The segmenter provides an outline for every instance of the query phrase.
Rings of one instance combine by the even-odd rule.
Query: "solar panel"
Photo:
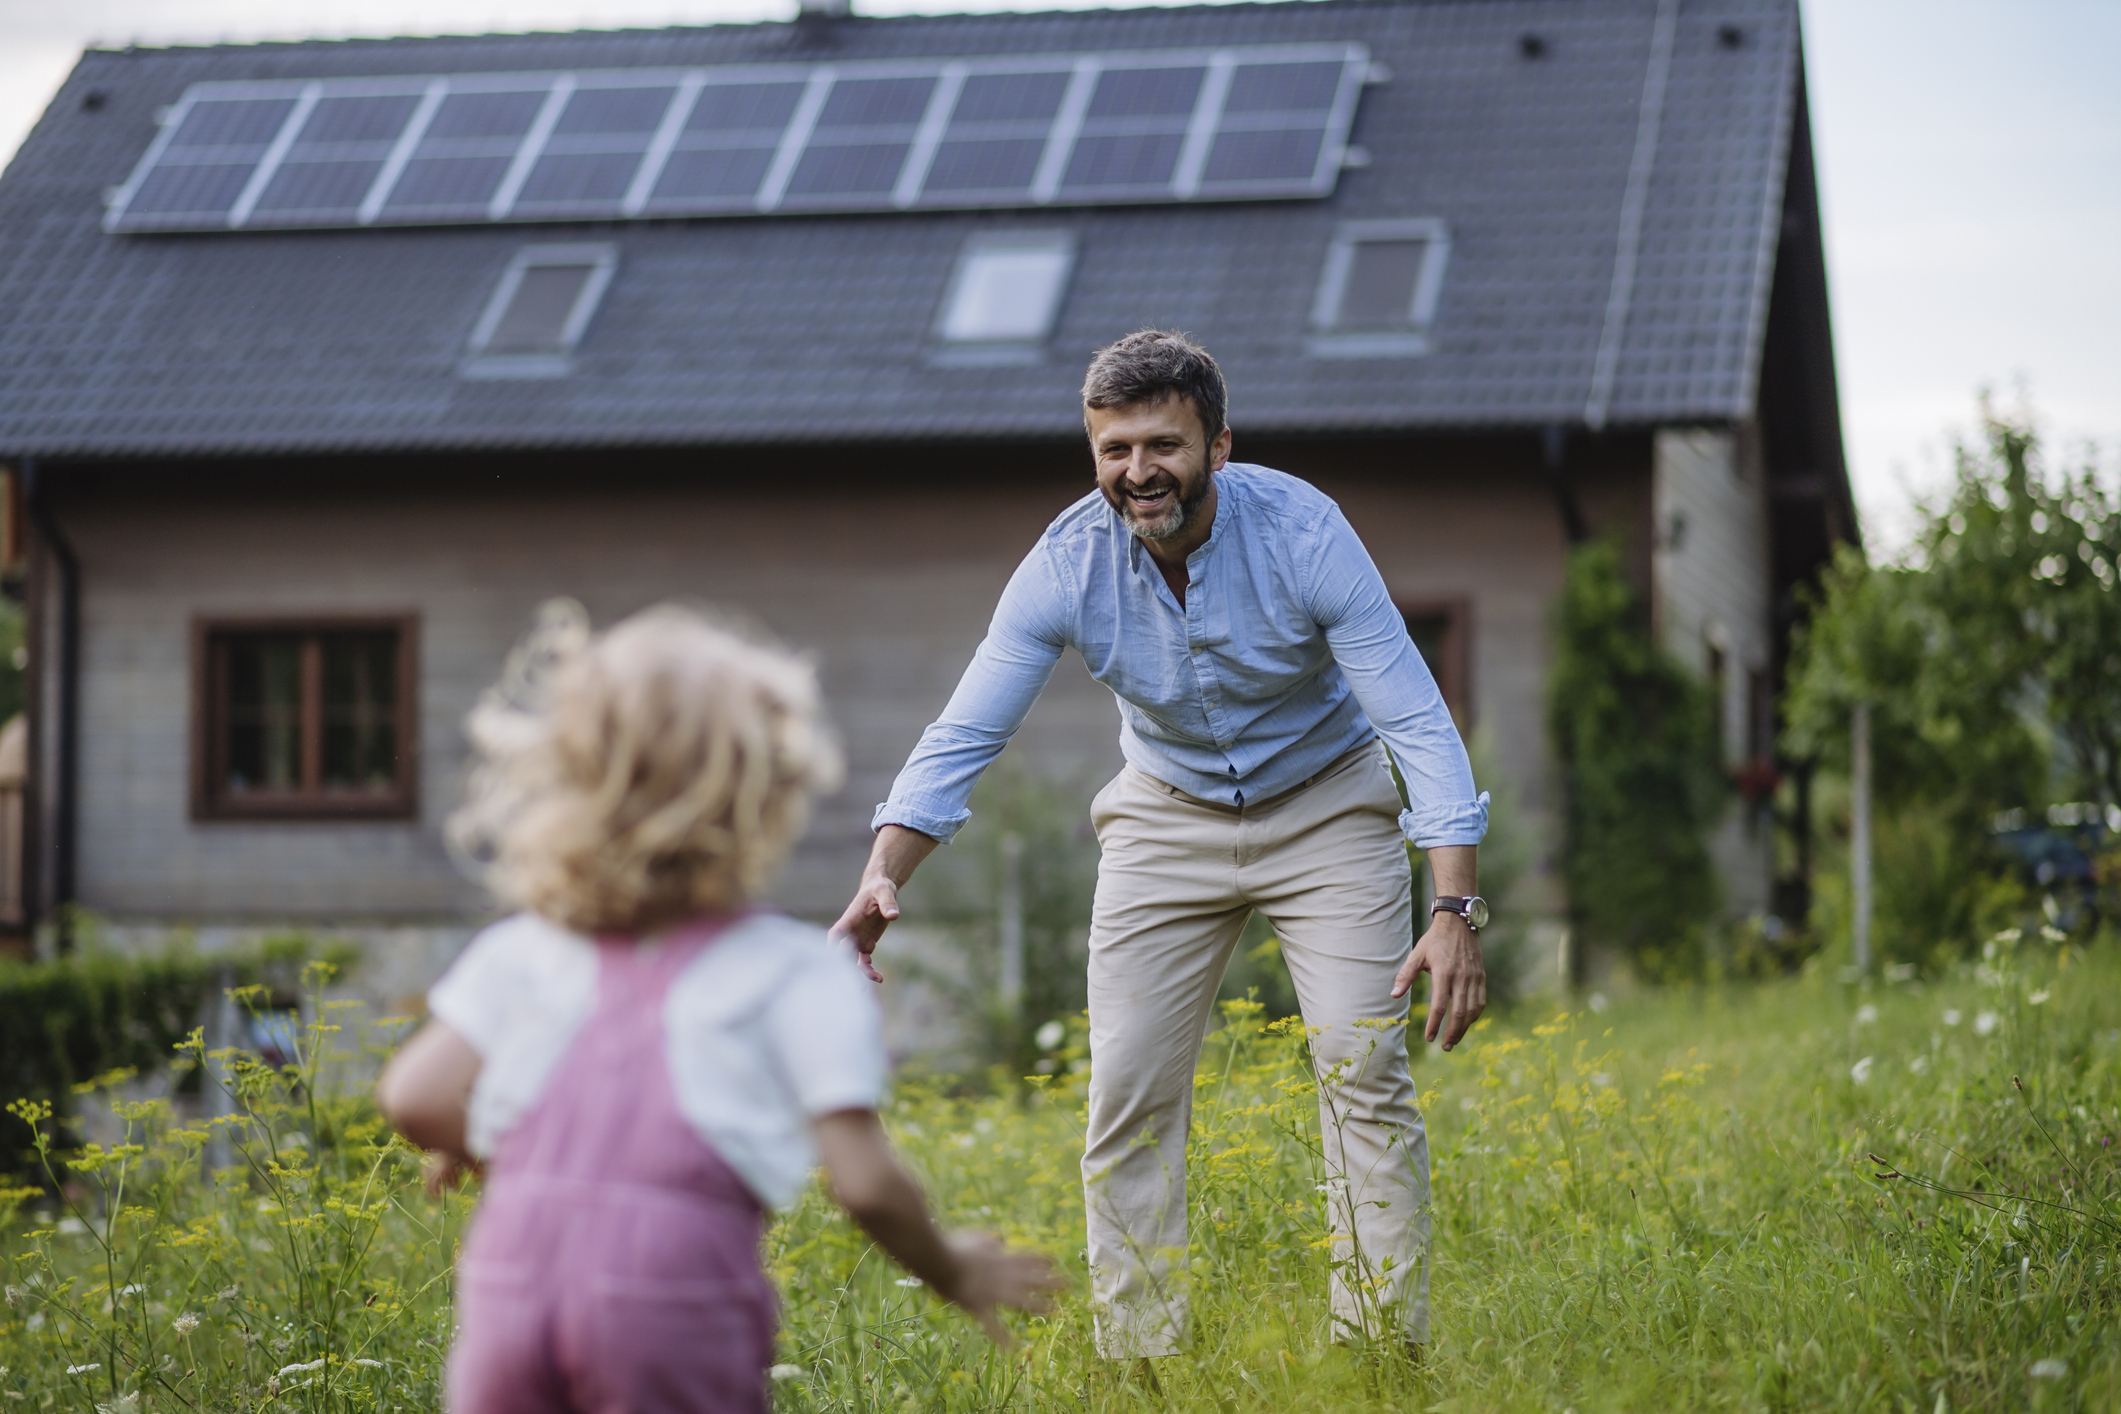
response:
[[[1320,197],[1333,190],[1369,59],[1362,45],[1327,45],[664,69],[199,83],[188,89],[113,200],[104,224],[116,232],[450,223]]]

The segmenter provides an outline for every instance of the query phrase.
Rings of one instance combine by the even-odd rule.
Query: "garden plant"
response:
[[[1995,936],[1974,958],[1931,975],[1855,984],[1816,964],[1799,977],[1740,988],[1682,988],[1486,1021],[1455,1054],[1421,1053],[1415,1071],[1435,1156],[1434,1339],[1419,1364],[1326,1326],[1328,1184],[1318,1162],[1317,1108],[1299,1022],[1267,1020],[1257,1002],[1231,1002],[1200,1066],[1191,1164],[1193,1347],[1147,1374],[1094,1359],[1082,1290],[1081,1025],[1062,1019],[1043,1028],[1052,1072],[976,1094],[909,1085],[888,1118],[946,1219],[1054,1251],[1077,1277],[1077,1293],[1047,1318],[1016,1318],[1017,1348],[1001,1351],[901,1275],[815,1190],[771,1229],[768,1258],[785,1298],[775,1401],[785,1411],[1011,1410],[1812,1409],[2114,1408],[2121,1386],[2121,949],[2049,932]],[[57,1153],[39,1101],[19,1107],[46,1138],[49,1184],[18,1190],[3,1236],[8,1304],[0,1312],[0,1399],[22,1410],[436,1410],[451,1319],[449,1261],[477,1193],[423,1194],[415,1155],[387,1135],[360,1088],[333,1080],[394,1033],[315,992],[306,1040],[286,1067],[183,1047],[235,1101],[226,1120],[182,1122],[161,1102],[121,1106],[124,1142]]]

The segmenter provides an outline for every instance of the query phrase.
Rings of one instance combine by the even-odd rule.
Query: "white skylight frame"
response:
[[[533,244],[521,248],[506,267],[467,342],[467,351],[458,372],[471,380],[562,377],[572,370],[572,354],[596,312],[616,272],[619,252],[610,242]],[[591,270],[559,332],[556,349],[548,351],[517,353],[490,353],[486,351],[521,287],[527,272],[537,268],[586,268]]]
[[[992,230],[975,233],[966,240],[938,311],[934,331],[936,346],[930,360],[941,365],[1039,362],[1064,309],[1074,277],[1078,251],[1077,234],[1066,228]],[[1032,316],[1015,322],[978,323],[978,310],[969,305],[982,294],[981,281],[1005,272],[998,267],[1014,258],[1022,264],[1027,256],[1034,269],[1018,271],[1018,276],[1045,280]]]
[[[1440,217],[1349,221],[1338,225],[1328,248],[1310,318],[1311,331],[1306,350],[1316,357],[1359,358],[1421,356],[1431,351],[1430,334],[1440,300],[1451,247],[1449,227]],[[1347,330],[1336,327],[1358,246],[1365,243],[1415,241],[1423,244],[1422,264],[1416,278],[1403,330]]]
[[[784,211],[845,212],[902,209],[936,210],[1322,197],[1331,193],[1348,155],[1348,134],[1363,85],[1377,79],[1364,44],[1326,43],[1191,49],[795,64],[208,82],[192,84],[173,107],[132,173],[111,195],[103,226],[111,232],[188,231],[746,215]],[[516,209],[526,179],[553,138],[554,120],[576,90],[668,87],[673,93],[654,132],[642,134],[638,162],[624,196],[609,208],[570,214]],[[936,84],[889,191],[862,198],[803,199],[788,188],[834,88],[840,81],[929,78]],[[517,139],[506,173],[479,215],[392,212],[389,201],[439,107],[451,96],[496,93],[541,94],[539,115]],[[1042,129],[1043,152],[1026,189],[956,195],[924,190],[938,146],[950,133],[956,97],[971,78],[1067,74],[1066,93],[1055,116],[1024,121]],[[652,195],[702,93],[720,85],[803,84],[796,112],[781,128],[766,175],[749,198],[656,201]],[[324,99],[385,97],[413,99],[411,114],[395,137],[366,144],[391,149],[357,159],[381,163],[363,199],[342,220],[260,211],[258,202],[297,143],[308,114]],[[229,209],[180,213],[132,212],[132,206],[194,107],[200,102],[287,99],[292,105],[271,139],[193,151],[169,164],[249,173]],[[1169,179],[1069,189],[1064,179],[1087,122],[1095,137],[1169,131],[1181,144]],[[1197,67],[1205,71],[1189,114],[1091,119],[1085,113],[1101,76],[1111,71]],[[1336,62],[1342,68],[1329,108],[1309,107],[1244,114],[1224,110],[1234,75],[1247,65]],[[1207,169],[1218,138],[1250,132],[1309,132],[1322,133],[1312,170],[1296,176],[1214,179]],[[630,156],[632,143],[613,150]]]

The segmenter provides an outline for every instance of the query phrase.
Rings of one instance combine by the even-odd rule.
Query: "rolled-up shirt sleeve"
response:
[[[1066,644],[1065,600],[1045,542],[1041,542],[1017,569],[1001,597],[987,633],[939,719],[926,729],[883,803],[873,812],[872,829],[895,823],[948,843],[970,818],[969,799],[979,777],[1017,731],[1052,674]]]
[[[1480,844],[1488,824],[1489,795],[1476,792],[1469,759],[1433,676],[1414,645],[1373,561],[1345,517],[1335,508],[1320,527],[1321,544],[1310,562],[1309,607],[1361,708],[1394,755],[1407,789],[1409,804],[1399,818],[1404,835],[1419,848]]]

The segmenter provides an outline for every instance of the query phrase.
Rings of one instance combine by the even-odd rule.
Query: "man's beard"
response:
[[[1108,502],[1112,503],[1131,532],[1142,540],[1159,542],[1180,536],[1189,528],[1212,488],[1213,475],[1204,469],[1195,489],[1189,495],[1181,491],[1155,519],[1145,519],[1137,514],[1123,486],[1115,495],[1108,494]],[[1176,491],[1179,485],[1176,478],[1167,478]]]

